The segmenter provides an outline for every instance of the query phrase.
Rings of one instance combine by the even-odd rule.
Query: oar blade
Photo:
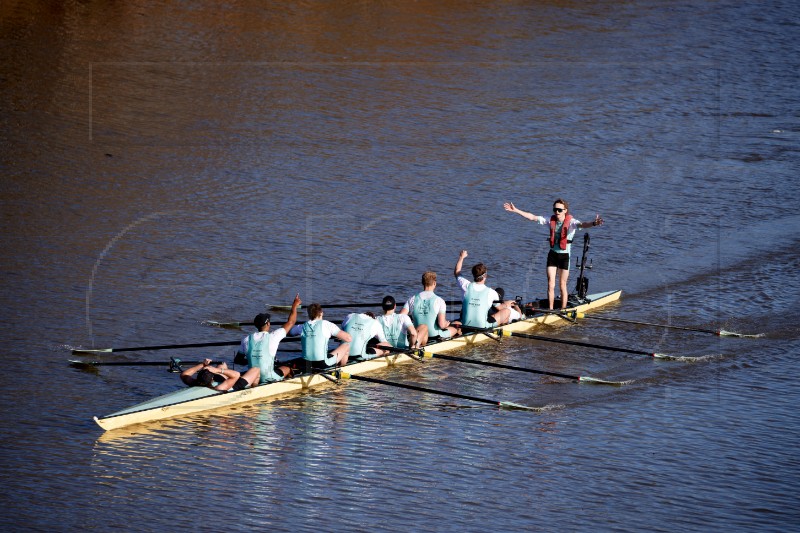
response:
[[[751,338],[761,338],[765,337],[765,333],[753,334],[746,334],[722,330],[718,331],[718,336],[725,337]]]
[[[500,408],[512,410],[524,410],[528,411],[541,412],[547,409],[539,407],[530,406],[519,404],[512,402],[502,401],[497,403]]]
[[[244,326],[252,326],[254,322],[239,322],[235,321],[229,322],[225,322],[210,320],[205,320],[201,323],[207,326],[220,328],[225,329],[240,330]]]
[[[75,360],[69,360],[69,365],[76,368],[86,369],[89,368],[93,368],[97,365],[93,364],[96,362],[90,362]]]
[[[273,311],[291,312],[291,305],[268,305],[268,308]],[[298,311],[305,308],[303,306],[299,306],[297,307]]]
[[[79,348],[71,350],[71,354],[75,355],[88,354],[106,353],[110,353],[114,350],[112,348],[98,349],[88,349]]]
[[[600,385],[621,386],[628,382],[616,381],[610,381],[592,377],[588,376],[580,376],[577,380],[581,383],[587,383]]]

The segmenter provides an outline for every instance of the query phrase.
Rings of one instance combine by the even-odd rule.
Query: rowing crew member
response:
[[[342,329],[351,336],[349,357],[359,357],[366,360],[381,356],[390,353],[386,350],[380,348],[383,347],[391,347],[384,334],[383,329],[373,313],[369,312],[362,313],[351,313],[347,315],[342,325]]]
[[[456,321],[451,322],[446,319],[446,302],[434,293],[437,283],[437,277],[435,272],[427,271],[422,276],[423,291],[408,299],[401,310],[401,314],[410,315],[413,323],[417,330],[417,336],[420,346],[426,345],[429,340],[435,338],[448,339],[460,332],[460,323]]]
[[[300,333],[303,356],[306,362],[306,371],[309,372],[313,369],[324,369],[334,366],[342,366],[346,364],[349,356],[351,336],[333,323],[323,318],[324,313],[321,304],[313,303],[308,307],[307,311],[310,320],[301,326],[296,326],[293,331]],[[334,350],[328,353],[328,341],[333,337],[343,342]]]
[[[550,233],[550,250],[547,257],[548,304],[551,311],[554,307],[554,296],[556,279],[557,275],[560,281],[561,303],[561,309],[566,308],[568,298],[567,283],[570,265],[570,251],[575,231],[579,229],[584,229],[603,224],[603,220],[598,213],[592,222],[581,222],[572,217],[568,212],[568,203],[559,197],[553,204],[553,214],[549,221],[542,216],[537,216],[517,208],[510,202],[504,203],[504,209],[509,212],[516,213],[531,221],[544,225],[549,223]]]
[[[278,365],[275,361],[279,343],[284,339],[295,324],[297,319],[297,308],[302,304],[298,293],[293,300],[288,318],[285,324],[270,333],[270,321],[271,317],[269,313],[259,313],[254,320],[254,325],[258,331],[243,338],[238,352],[246,356],[248,368],[258,368],[260,372],[259,384],[283,380],[287,376],[291,377],[292,371],[290,367],[285,365]]]
[[[220,391],[227,391],[231,390],[235,391],[242,390],[251,386],[259,380],[259,371],[258,367],[254,367],[242,374],[235,370],[229,369],[224,362],[216,366],[211,365],[212,359],[205,359],[203,362],[196,365],[183,371],[180,376],[182,381],[189,386],[195,386],[208,387]]]
[[[467,250],[462,250],[454,268],[454,274],[463,293],[463,298],[461,319],[464,326],[469,326],[475,328],[487,328],[493,325],[501,325],[509,322],[510,310],[505,308],[495,310],[494,303],[500,300],[498,292],[485,285],[489,269],[482,263],[476,263],[471,270],[474,281],[470,281],[460,275],[464,260],[468,255]]]
[[[420,345],[417,331],[409,315],[396,313],[396,302],[393,296],[388,295],[383,298],[382,305],[383,315],[377,318],[383,330],[385,337],[390,344],[397,348],[410,348],[417,349]]]
[[[506,300],[504,290],[503,288],[497,287],[495,290],[499,297],[499,302],[495,303],[494,308],[496,310],[505,309],[509,309],[509,322],[520,320],[523,316],[523,311],[515,300]],[[491,313],[495,313],[494,309]]]

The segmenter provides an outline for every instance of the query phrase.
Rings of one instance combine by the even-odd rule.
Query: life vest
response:
[[[568,238],[569,227],[573,217],[569,214],[567,214],[563,222],[561,229],[559,241],[559,249],[566,250],[569,243]],[[551,248],[555,246],[555,233],[558,222],[557,215],[552,215],[550,221],[550,238],[549,240]]]
[[[255,340],[255,334],[250,334],[248,338],[247,363],[250,368],[258,367],[260,371],[260,376],[259,383],[264,383],[283,380],[283,378],[274,371],[274,367],[275,359],[270,350],[270,337],[269,333],[265,333],[260,340]]]

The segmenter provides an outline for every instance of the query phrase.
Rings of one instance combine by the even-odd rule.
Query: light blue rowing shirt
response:
[[[275,359],[270,350],[270,337],[269,333],[265,333],[260,340],[255,340],[255,333],[248,336],[247,362],[249,367],[258,367],[260,371],[260,377],[259,381],[261,384],[270,382],[279,381],[283,379],[282,375],[277,374],[274,370]]]
[[[486,287],[481,291],[476,290],[477,284],[473,282],[468,285],[463,298],[462,311],[462,325],[479,328],[486,328],[490,326],[488,319],[488,313],[493,304],[493,291]]]
[[[403,329],[401,320],[399,316],[395,314],[390,315],[384,315],[377,318],[382,328],[387,341],[393,346],[399,348],[408,348],[408,342],[407,335],[403,335]]]
[[[450,336],[448,330],[443,330],[438,327],[438,315],[434,308],[434,303],[436,299],[435,293],[428,300],[423,300],[418,293],[414,299],[414,303],[412,311],[412,317],[413,323],[417,326],[424,324],[428,327],[429,337],[434,337],[439,336],[446,337]]]
[[[328,343],[329,337],[325,336],[323,319],[316,319],[318,320],[306,322],[303,326],[301,334],[301,347],[304,359],[311,361],[325,361],[325,365],[330,366],[336,363],[336,357],[328,354]]]
[[[366,351],[367,343],[374,335],[372,334],[373,328],[373,318],[363,314],[357,314],[350,317],[345,326],[345,331],[351,335],[352,339],[350,345],[349,356],[369,357]]]

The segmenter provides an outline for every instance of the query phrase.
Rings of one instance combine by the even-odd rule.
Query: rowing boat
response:
[[[308,374],[277,382],[259,385],[239,391],[223,392],[203,387],[187,387],[101,417],[94,417],[95,422],[107,431],[133,425],[223,408],[243,403],[294,393],[328,383],[331,377],[323,374]],[[566,319],[560,314],[544,313],[493,329],[491,333],[472,333],[426,345],[425,352],[433,354],[447,352],[493,339],[493,333],[527,332],[542,324],[556,323]],[[408,353],[394,353],[388,356],[350,363],[344,367],[349,375],[357,375],[415,360]],[[567,310],[581,313],[618,301],[622,292],[618,290],[587,295],[579,304],[572,306]]]

